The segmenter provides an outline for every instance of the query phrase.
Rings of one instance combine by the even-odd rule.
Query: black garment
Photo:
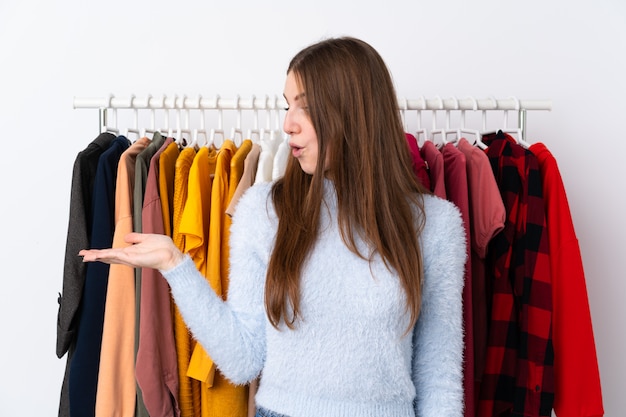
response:
[[[59,417],[69,417],[69,392],[68,388],[70,363],[74,351],[77,325],[76,315],[81,301],[85,277],[86,264],[77,256],[79,250],[87,248],[91,240],[92,206],[92,196],[98,161],[101,155],[111,144],[116,136],[110,133],[102,133],[87,146],[83,151],[79,152],[74,162],[71,188],[68,231],[67,237],[63,276],[63,292],[58,297],[59,307],[57,321],[57,338],[56,353],[59,358],[68,353],[65,374],[61,391],[59,410]]]
[[[86,268],[85,281],[77,325],[76,346],[70,365],[69,385],[70,399],[70,413],[71,417],[84,416],[94,416],[101,344],[108,277],[109,265],[102,263],[89,263]],[[93,193],[93,220],[91,226],[91,235],[90,248],[107,248],[112,246],[115,223],[114,219],[115,207],[115,188],[118,164],[121,155],[131,144],[125,136],[118,136],[111,145],[99,158]]]

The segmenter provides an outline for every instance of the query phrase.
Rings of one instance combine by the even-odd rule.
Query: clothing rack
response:
[[[210,98],[201,96],[193,97],[175,95],[155,97],[149,95],[139,98],[132,95],[126,98],[111,95],[98,98],[74,97],[73,108],[96,108],[100,110],[99,126],[101,132],[108,130],[117,130],[117,109],[132,109],[134,113],[134,131],[138,134],[138,110],[147,110],[152,112],[151,124],[154,131],[155,118],[154,110],[163,110],[167,112],[166,127],[169,128],[169,111],[176,111],[176,123],[178,131],[189,129],[189,110],[213,110],[219,112],[218,129],[222,128],[222,112],[226,110],[237,110],[237,128],[241,128],[241,111],[255,111],[254,127],[258,129],[258,111],[267,111],[268,125],[271,111],[279,128],[279,114],[286,106],[286,101],[277,95],[271,96],[242,98],[238,95],[234,98],[224,98],[217,95]],[[445,134],[446,130],[455,130],[450,128],[450,113],[457,110],[461,116],[461,128],[465,128],[465,111],[482,112],[484,129],[486,113],[490,111],[503,111],[503,125],[507,127],[509,111],[517,112],[517,130],[523,140],[526,135],[527,111],[549,111],[553,108],[550,100],[522,100],[512,97],[497,99],[493,97],[483,98],[466,97],[462,98],[442,98],[437,96],[433,98],[420,97],[416,99],[398,98],[398,107],[404,119],[407,111],[417,111],[420,116],[422,111],[433,111],[432,131]],[[436,112],[445,111],[445,128],[437,128]],[[200,127],[204,128],[203,118]]]

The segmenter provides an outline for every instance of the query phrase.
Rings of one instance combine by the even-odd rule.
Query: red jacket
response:
[[[535,143],[529,149],[535,154],[539,162],[547,221],[550,251],[550,264],[552,280],[554,363],[555,379],[555,388],[554,409],[558,417],[596,417],[604,414],[599,373],[584,272],[580,251],[572,220],[565,190],[556,160],[543,143]]]

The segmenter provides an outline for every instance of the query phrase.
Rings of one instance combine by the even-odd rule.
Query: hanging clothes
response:
[[[258,161],[258,166],[255,178],[255,183],[271,182],[274,174],[274,163],[276,154],[282,140],[281,135],[273,131],[266,135],[262,135],[259,142],[261,149]],[[276,172],[279,172],[278,168]]]
[[[236,145],[231,140],[226,140],[219,149],[213,182],[211,190],[211,215],[209,234],[208,257],[209,261],[208,277],[214,291],[223,298],[227,299],[229,262],[228,256],[229,218],[226,214],[226,210],[229,204],[231,169],[231,163],[238,152]],[[206,390],[206,402],[210,411],[202,416],[217,415],[227,417],[245,417],[247,413],[247,401],[248,395],[247,386],[235,385],[228,381],[220,372],[216,370],[213,385],[210,390]],[[239,158],[242,164],[251,147],[251,141],[246,141],[242,144],[243,152]]]
[[[136,158],[134,191],[133,200],[133,228],[135,232],[142,233],[142,217],[144,198],[150,163],[151,159],[164,143],[166,138],[158,132],[155,132],[149,145]],[[139,349],[139,342],[141,317],[141,296],[142,268],[135,268],[136,322],[135,347],[135,353],[136,359]],[[141,388],[137,382],[137,404],[136,417],[150,417],[145,405]]]
[[[173,303],[174,325],[174,333],[178,363],[179,391],[179,404],[181,412],[181,417],[195,417],[200,409],[200,382],[188,376],[188,368],[192,351],[195,346],[195,341],[183,320],[177,305]],[[186,246],[185,234],[181,233],[181,223],[188,195],[188,186],[191,168],[196,155],[196,149],[188,147],[182,150],[176,161],[174,180],[174,188],[172,218],[172,238],[174,243],[181,252],[188,253],[192,250]],[[196,222],[201,225],[205,223],[202,211],[196,218]]]
[[[487,311],[485,259],[487,255],[489,244],[493,237],[503,229],[506,216],[505,208],[487,155],[479,148],[470,144],[464,137],[457,142],[457,148],[466,156],[466,163],[468,190],[470,227],[469,244],[471,248],[471,266],[472,306],[473,325],[472,330],[474,357],[474,407],[471,411],[475,416],[486,353],[488,316]],[[466,402],[466,411],[470,406]]]
[[[443,157],[432,141],[426,141],[420,149],[420,154],[428,166],[430,183],[430,190],[437,196],[443,199],[446,199],[444,168]]]
[[[96,400],[96,415],[113,415],[123,417],[133,417],[135,413],[136,401],[135,357],[136,308],[135,303],[135,277],[134,268],[125,265],[113,264],[110,266],[106,300]],[[125,235],[133,231],[132,220],[132,208],[136,158],[151,142],[146,136],[133,143],[120,157],[115,188],[115,228],[112,247],[119,248],[130,246],[124,241]]]
[[[176,141],[172,140],[162,146],[162,151],[158,157],[158,163],[159,167],[158,174],[158,192],[161,205],[161,209],[163,229],[163,234],[171,237],[172,233],[174,194],[176,161],[180,154],[179,146]],[[169,322],[165,323],[171,325],[172,332],[167,333],[168,340],[174,340],[174,358],[178,357],[175,347],[174,325],[173,323],[174,317],[172,312],[173,308],[173,301],[170,296],[169,304],[171,317]],[[174,395],[180,409],[179,397],[180,389],[180,379],[178,379],[178,390]],[[176,361],[176,368],[178,372],[178,361]],[[167,314],[166,310],[163,314]]]
[[[101,154],[107,149],[116,138],[114,134],[106,132],[97,136],[83,151],[79,152],[74,162],[72,173],[68,227],[63,274],[63,287],[58,299],[59,307],[57,321],[57,333],[56,354],[60,360],[67,352],[66,367],[62,384],[59,408],[59,417],[69,417],[70,413],[69,404],[69,373],[76,340],[77,322],[76,318],[80,306],[85,278],[86,264],[76,255],[81,248],[88,247],[91,241],[91,228],[93,217],[93,191],[97,168],[97,164]]]
[[[77,156],[74,167],[63,287],[57,327],[57,356],[68,355],[59,409],[60,417],[87,410],[87,415],[131,414],[135,387],[135,416],[255,416],[255,384],[235,387],[221,375],[206,352],[188,331],[163,279],[154,273],[136,268],[133,281],[128,267],[110,266],[105,283],[94,284],[91,273],[75,254],[84,247],[95,247],[93,213],[100,218],[107,210],[94,206],[115,202],[115,215],[108,226],[115,225],[111,243],[115,248],[126,245],[121,239],[132,222],[132,230],[170,235],[178,248],[189,255],[219,297],[228,298],[229,234],[231,217],[240,197],[253,184],[272,181],[283,175],[290,149],[279,131],[260,134],[257,144],[244,140],[239,148],[229,139],[219,148],[187,148],[156,132],[151,141],[144,138],[111,152],[116,135],[102,134]],[[428,139],[421,148],[413,135],[406,134],[415,174],[426,189],[460,207],[469,241],[463,300],[465,339],[465,417],[498,417],[512,415],[546,417],[554,409],[558,417],[594,417],[603,415],[600,381],[581,257],[557,163],[543,143],[521,148],[511,136],[502,133],[482,137],[488,148],[484,151],[462,139],[439,148]],[[101,328],[90,328],[89,347],[75,336],[86,334],[79,305],[96,286],[105,301]],[[98,161],[109,151],[108,170],[118,162],[113,188],[109,172],[105,198],[101,186],[94,186]],[[75,351],[81,364],[98,355],[99,363],[73,372]],[[134,327],[134,349],[138,363],[132,363],[128,332]],[[101,303],[89,296],[87,311],[98,310]],[[147,324],[153,329],[139,338],[139,329]],[[89,383],[78,386],[78,379],[90,377]]]
[[[245,158],[244,163],[243,173],[227,208],[226,213],[230,218],[234,215],[239,198],[254,184],[256,174],[258,167],[258,162],[261,151],[260,145],[256,143],[252,143],[251,149]],[[258,387],[258,379],[251,381],[248,385],[248,417],[255,417],[256,413],[256,406],[255,397]]]
[[[136,377],[143,394],[143,400],[150,417],[168,417],[181,415],[178,403],[178,377],[169,288],[159,271],[149,268],[142,268],[140,316],[139,328],[140,332],[137,359]],[[162,207],[158,190],[159,174],[159,158],[169,144],[173,142],[173,138],[167,138],[161,147],[150,160],[142,213],[142,232],[147,233],[164,234]]]
[[[285,141],[281,141],[277,148],[273,163],[272,174],[272,180],[276,180],[283,176],[287,165],[288,159],[290,155],[291,150],[289,144]]]
[[[254,183],[257,170],[259,157],[261,150],[260,145],[256,143],[252,143],[252,147],[244,161],[244,169],[240,180],[226,210],[226,214],[231,217],[232,217],[235,211],[238,200]]]
[[[190,168],[187,189],[188,195],[181,220],[180,233],[185,239],[185,249],[194,261],[197,269],[208,279],[208,258],[207,254],[209,242],[209,234],[211,207],[211,192],[215,171],[217,155],[216,149],[203,147],[197,153]],[[196,409],[201,412],[206,389],[212,386],[215,372],[215,366],[212,360],[201,345],[195,343],[187,365],[187,376],[201,383],[200,407]]]
[[[552,337],[552,294],[549,261],[549,251],[543,198],[537,159],[531,152],[523,148],[508,134],[499,133],[485,136],[482,141],[489,146],[486,150],[506,209],[507,216],[504,229],[493,238],[489,249],[491,286],[488,290],[490,321],[485,370],[483,374],[478,412],[478,417],[488,417],[516,415],[534,417],[551,416],[554,395],[554,379]]]
[[[246,159],[252,148],[252,141],[248,139],[243,141],[232,156],[230,160],[230,168],[227,173],[228,177],[228,187],[223,199],[221,218],[223,223],[223,229],[221,253],[222,264],[223,268],[220,272],[222,283],[223,298],[227,298],[229,278],[230,252],[230,229],[232,222],[232,218],[228,214],[228,209],[232,201],[244,172],[244,164]],[[287,146],[287,156],[283,156],[284,162],[275,163],[274,168],[277,168],[274,173],[279,177],[283,175],[289,153],[289,148],[286,142],[282,142]],[[278,154],[281,154],[279,146]]]
[[[427,164],[422,157],[420,152],[417,139],[414,135],[409,133],[405,133],[405,135],[409,148],[412,160],[412,164],[413,170],[419,182],[423,185],[426,190],[431,190],[430,178],[429,177]]]
[[[208,258],[210,259],[209,266],[209,280],[216,293],[222,297],[226,295],[226,279],[224,279],[225,274],[228,270],[228,260],[224,255],[222,249],[224,245],[225,230],[224,226],[225,212],[228,205],[229,183],[231,161],[237,150],[236,145],[230,140],[226,140],[219,150],[211,192],[211,218],[209,236]]]
[[[462,298],[463,304],[463,321],[464,333],[463,368],[464,378],[463,382],[465,407],[464,417],[474,417],[474,379],[473,308],[471,253],[471,245],[467,244],[466,249],[466,261],[464,267],[464,282]],[[466,236],[471,236],[469,201],[467,175],[467,165],[465,156],[453,143],[447,143],[440,150],[443,157],[444,176],[447,199],[455,204],[460,211]]]
[[[109,265],[102,263],[95,263],[87,265],[76,340],[76,347],[71,363],[69,386],[70,400],[70,416],[95,416],[96,395],[107,285],[108,281]],[[95,178],[93,196],[93,218],[98,220],[92,222],[91,240],[89,244],[92,248],[110,248],[113,242],[115,201],[114,194],[118,163],[121,155],[131,144],[125,136],[118,136],[111,144],[109,148],[100,155]]]
[[[558,417],[593,416],[600,416],[604,414],[601,385],[584,273],[581,255],[570,212],[568,200],[557,163],[554,157],[543,143],[535,143],[528,148],[538,159],[542,182],[546,214],[550,252],[550,265],[552,281],[553,325],[555,388],[554,409]]]

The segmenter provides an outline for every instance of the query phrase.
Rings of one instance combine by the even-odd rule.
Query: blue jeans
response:
[[[257,407],[257,409],[255,417],[290,417],[285,415],[277,413],[274,412],[260,407]]]

